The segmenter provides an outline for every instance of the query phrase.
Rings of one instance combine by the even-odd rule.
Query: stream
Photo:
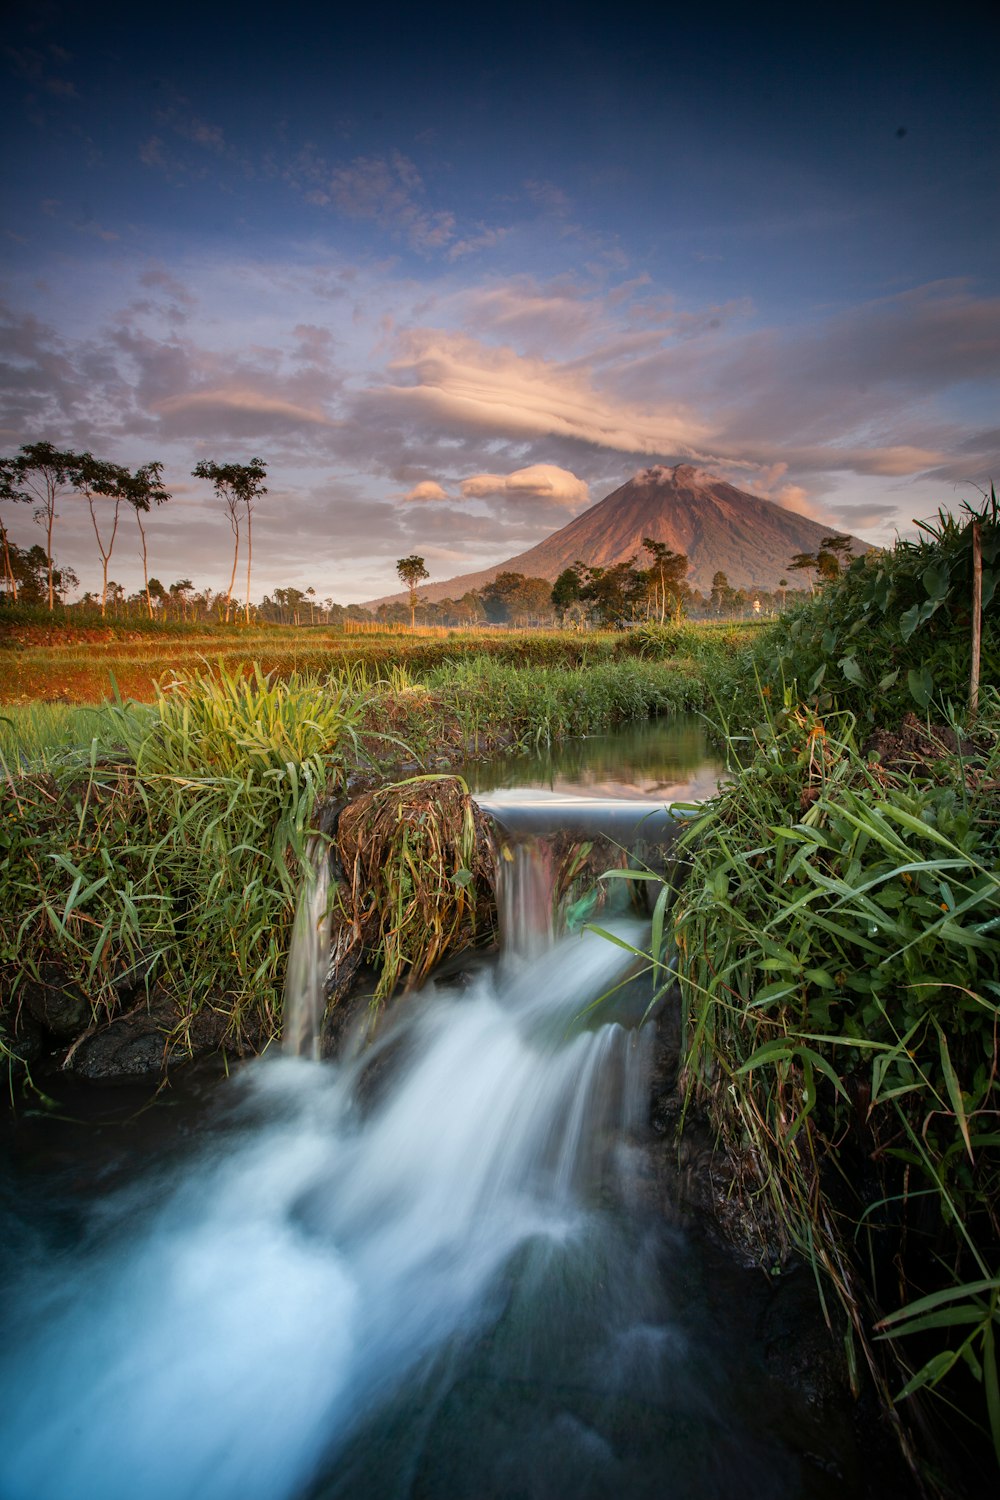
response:
[[[373,1046],[318,1063],[303,1021],[288,1054],[264,1056],[225,1079],[195,1067],[150,1104],[146,1093],[65,1087],[55,1111],[28,1113],[7,1124],[0,1186],[3,1343],[0,1349],[0,1497],[4,1500],[263,1500],[663,1500],[822,1500],[875,1493],[879,1483],[856,1434],[849,1400],[831,1418],[773,1356],[797,1337],[796,1312],[760,1272],[743,1269],[663,1204],[656,1165],[670,1149],[648,1125],[655,1025],[644,1020],[649,993],[628,949],[644,947],[649,929],[635,917],[610,919],[616,943],[590,931],[553,939],[515,875],[503,897],[504,961],[405,1000]],[[694,722],[635,737],[632,761],[624,738],[579,743],[546,760],[476,769],[475,790],[515,804],[539,795],[610,802],[698,798],[720,773]]]

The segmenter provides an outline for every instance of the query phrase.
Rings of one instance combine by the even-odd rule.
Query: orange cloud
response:
[[[702,450],[710,438],[710,430],[688,415],[680,404],[664,402],[648,409],[620,402],[596,389],[586,368],[562,366],[544,358],[521,356],[508,347],[492,348],[467,335],[417,329],[403,339],[400,354],[388,368],[405,383],[387,385],[369,394],[368,400],[406,410],[423,422],[448,421],[468,428],[511,436],[558,436],[578,439],[621,451],[697,459],[710,457]]]
[[[270,417],[277,416],[312,425],[329,425],[329,420],[322,410],[266,396],[256,391],[245,389],[217,389],[173,396],[154,403],[151,409],[161,415],[170,416],[197,410],[224,410],[259,414]]]
[[[426,480],[420,482],[404,495],[403,499],[407,501],[436,501],[448,499],[447,493],[440,484],[435,481]]]
[[[467,498],[481,498],[500,495],[515,499],[543,499],[576,513],[589,502],[589,486],[570,471],[552,464],[538,464],[503,475],[485,473],[470,477],[461,483],[461,494]]]

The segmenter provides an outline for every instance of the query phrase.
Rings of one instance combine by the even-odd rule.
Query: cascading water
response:
[[[642,1142],[649,1087],[651,1028],[635,1029],[646,995],[626,982],[630,953],[592,933],[565,939],[511,973],[404,1000],[374,1048],[336,1064],[316,1064],[297,1020],[293,1056],[252,1064],[226,1087],[226,1109],[196,1147],[89,1206],[21,1212],[21,1228],[3,1260],[6,1336],[0,1358],[0,1494],[7,1500],[450,1500],[495,1497],[712,1500],[799,1495],[798,1460],[741,1409],[741,1393],[716,1368],[724,1333],[693,1333],[686,1305],[694,1274],[679,1237],[643,1206]],[[646,932],[638,922],[616,929],[621,942],[641,946]],[[321,897],[316,882],[302,931],[316,931]],[[597,1001],[617,985],[612,1012]]]
[[[330,949],[329,889],[330,885],[329,847],[326,840],[317,836],[310,839],[306,851],[306,871],[298,897],[288,958],[283,1003],[283,1051],[292,1056],[319,1059],[320,1030],[325,1000],[325,985]]]

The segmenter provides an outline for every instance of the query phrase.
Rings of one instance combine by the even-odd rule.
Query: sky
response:
[[[173,498],[149,519],[150,570],[163,581],[224,587],[232,565],[233,535],[210,486],[190,474],[197,461],[266,461],[269,492],[255,512],[253,596],[291,585],[349,604],[397,589],[396,560],[416,551],[435,581],[483,568],[526,550],[649,464],[688,462],[879,546],[1000,478],[1000,121],[989,79],[1000,31],[986,6],[608,6],[590,20],[580,6],[255,6],[14,3],[5,28],[0,305],[0,454],[43,439],[130,465],[160,460]],[[61,502],[54,551],[93,589],[100,561],[83,503]],[[131,590],[142,580],[135,532],[127,523],[116,541],[110,575]],[[8,508],[8,529],[21,546],[44,540],[27,507]]]

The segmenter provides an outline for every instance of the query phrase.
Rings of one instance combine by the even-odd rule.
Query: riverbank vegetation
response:
[[[378,637],[325,671],[268,672],[245,659],[167,674],[149,705],[117,696],[100,707],[30,704],[6,710],[0,728],[3,817],[0,821],[0,978],[6,1053],[30,1062],[54,1039],[70,1038],[165,996],[179,996],[164,1053],[183,1052],[195,1023],[230,1047],[260,1046],[280,1032],[281,987],[296,891],[318,800],[341,794],[351,776],[364,783],[456,764],[471,755],[538,744],[708,703],[712,660],[721,676],[730,670],[739,639],[718,630],[702,641],[684,635],[506,636],[479,644],[406,639],[400,652]]]
[[[838,1299],[846,1314],[848,1356],[870,1368],[912,1461],[932,1494],[968,1493],[991,1481],[987,1450],[1000,1462],[1000,1261],[1000,1083],[1000,661],[997,610],[982,615],[982,691],[970,695],[973,624],[973,526],[980,532],[983,601],[991,601],[1000,551],[997,501],[993,495],[978,514],[940,520],[889,554],[855,563],[837,586],[771,629],[752,650],[755,684],[729,721],[730,778],[682,838],[686,874],[654,961],[679,978],[687,1027],[685,1072],[688,1106],[706,1108],[734,1166],[734,1191],[762,1226],[762,1245],[779,1258],[792,1248],[813,1263],[823,1295]]]
[[[931,1491],[950,1493],[942,1430],[970,1419],[1000,1443],[998,1218],[1000,969],[1000,628],[993,594],[1000,558],[997,504],[992,495],[976,515],[941,516],[915,541],[858,561],[772,626],[735,628],[656,622],[631,631],[348,637],[311,631],[303,643],[249,628],[228,640],[183,635],[110,642],[102,659],[89,640],[58,648],[25,642],[0,654],[3,674],[0,960],[5,1053],[12,1062],[169,995],[176,1002],[165,1050],[182,1053],[200,1024],[229,1047],[259,1047],[280,1029],[281,981],[298,878],[318,806],[363,775],[374,781],[458,765],[467,755],[586,733],[650,715],[702,708],[729,740],[731,778],[683,837],[687,876],[653,962],[679,979],[687,1024],[688,1105],[708,1111],[737,1168],[736,1184],[776,1253],[803,1252],[846,1310],[852,1361],[869,1366]],[[979,703],[971,702],[974,527],[982,553]]]

